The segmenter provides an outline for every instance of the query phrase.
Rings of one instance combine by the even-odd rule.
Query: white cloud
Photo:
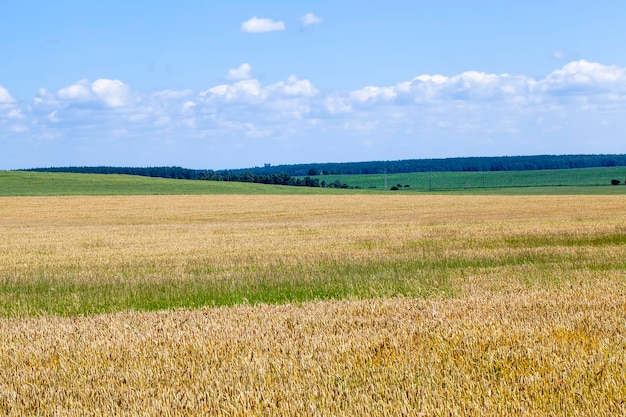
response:
[[[82,79],[74,84],[60,89],[57,92],[57,97],[62,100],[66,100],[71,101],[76,100],[81,101],[85,101],[93,97],[93,92],[89,83],[87,79]],[[46,93],[44,90],[44,94]]]
[[[322,19],[318,17],[312,13],[308,13],[300,18],[303,25],[304,26],[308,26],[322,23]]]
[[[200,93],[200,96],[210,99],[213,98],[222,98],[227,101],[244,100],[256,99],[263,98],[264,92],[258,80],[253,79],[239,81],[232,84],[225,84],[216,86]]]
[[[161,156],[161,162],[215,168],[210,160],[201,159],[201,155],[230,155],[235,143],[249,147],[252,142],[257,146],[254,157],[263,158],[260,162],[275,162],[276,144],[305,153],[290,154],[291,163],[307,158],[366,159],[364,143],[376,158],[417,157],[449,152],[453,148],[455,154],[586,152],[596,149],[587,144],[602,137],[602,147],[597,152],[623,152],[622,133],[626,128],[626,68],[576,60],[542,77],[469,71],[457,74],[423,74],[389,85],[370,85],[352,90],[323,91],[316,88],[312,81],[294,75],[282,80],[265,83],[252,77],[252,67],[246,63],[228,71],[224,84],[209,86],[203,91],[167,90],[144,93],[133,90],[122,81],[104,78],[91,82],[84,79],[55,91],[42,88],[30,104],[22,106],[4,88],[0,88],[0,138],[28,138],[28,144],[45,137],[62,150],[64,141],[85,139],[85,143],[100,143],[99,148],[90,148],[94,154],[106,154],[111,137],[122,150],[127,143],[141,143],[152,152],[161,144],[170,150]],[[198,163],[169,161],[175,152]],[[12,162],[9,156],[0,154],[0,168]],[[210,144],[210,151],[193,147],[201,143]],[[31,165],[49,165],[53,162],[42,161]]]
[[[240,80],[247,79],[251,78],[251,66],[247,63],[243,63],[237,68],[231,69],[229,70],[226,78],[230,80]]]
[[[110,107],[120,107],[125,106],[128,102],[128,89],[120,80],[98,79],[92,85],[92,89],[98,98]]]
[[[601,100],[607,101],[624,100],[626,93],[626,69],[615,66],[607,66],[582,60],[569,63],[540,79],[537,79],[522,75],[496,74],[474,71],[469,71],[452,76],[422,74],[409,81],[402,81],[393,86],[369,86],[349,92],[346,97],[353,103],[375,105],[389,102],[423,104],[464,102],[475,103],[488,101],[519,104],[548,103],[555,99],[572,101],[576,100],[588,102],[597,96],[602,96]]]
[[[438,74],[436,75],[421,75],[414,78],[413,81],[418,81],[426,83],[426,82],[430,82],[434,84],[440,85],[445,83],[448,81],[448,77],[443,76],[443,75]]]
[[[264,18],[259,18],[255,16],[248,20],[242,23],[241,27],[241,31],[249,33],[260,33],[285,30],[285,25],[283,21],[274,21],[270,19]]]
[[[127,106],[130,98],[128,87],[119,80],[103,79],[99,79],[91,83],[86,79],[82,79],[71,85],[60,89],[56,93],[57,99],[67,102],[74,103],[100,103],[112,108]],[[40,103],[46,99],[50,100],[47,90],[41,88],[37,102]]]
[[[585,90],[589,93],[605,93],[617,89],[621,91],[626,90],[626,69],[615,66],[606,66],[599,63],[594,63],[583,60],[568,63],[561,69],[555,71],[548,75],[545,80],[541,80],[541,85],[545,90],[552,91],[557,91],[563,93]]]
[[[7,89],[0,85],[0,104],[9,104],[15,102],[15,100],[12,96]]]
[[[309,97],[313,96],[317,94],[317,90],[309,80],[300,80],[295,76],[293,75],[288,78],[286,82],[280,82],[268,87],[268,91],[273,92],[277,92],[289,96],[304,96]]]
[[[199,96],[205,100],[209,100],[222,99],[226,101],[240,101],[252,103],[260,103],[267,100],[271,97],[277,98],[284,97],[311,97],[317,94],[317,90],[309,80],[305,79],[299,79],[293,75],[289,77],[286,81],[280,81],[272,85],[264,86],[256,79],[250,78],[252,69],[250,65],[246,63],[241,65],[237,68],[229,70],[227,79],[238,80],[232,83],[217,85],[199,93]]]
[[[384,87],[368,86],[361,89],[350,92],[350,97],[355,100],[361,102],[374,101],[379,100],[393,100],[397,95],[396,88],[392,87]]]

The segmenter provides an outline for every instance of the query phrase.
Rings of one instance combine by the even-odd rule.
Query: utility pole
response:
[[[387,174],[386,169],[385,167],[384,176],[384,189],[386,192],[387,188]]]
[[[429,173],[429,191],[432,191],[432,168],[431,166]]]

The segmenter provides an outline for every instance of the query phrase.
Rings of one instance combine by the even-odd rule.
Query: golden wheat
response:
[[[434,265],[428,272],[447,275],[457,297],[414,299],[406,297],[152,312],[132,312],[84,317],[17,317],[0,319],[0,414],[9,416],[160,415],[529,415],[626,415],[626,288],[623,213],[626,197],[564,197],[321,196],[311,197],[233,196],[0,198],[0,276],[5,284],[54,277],[79,283],[134,280],[192,279],[208,266],[222,272],[206,274],[206,279],[221,279],[236,270],[277,264],[309,266],[321,261],[354,262],[413,260]]]
[[[42,277],[57,277],[78,282],[91,282],[136,279],[147,281],[167,278],[188,279],[207,266],[224,272],[279,263],[290,265],[310,265],[323,261],[469,258],[493,258],[543,249],[510,244],[505,240],[527,237],[591,237],[626,233],[623,218],[624,197],[464,197],[429,196],[147,196],[143,197],[86,197],[0,198],[0,229],[2,236],[0,243],[0,277],[14,282]],[[621,246],[590,247],[584,258],[604,257],[619,258]],[[570,252],[572,257],[585,248],[550,244],[547,250]]]
[[[626,287],[611,282],[589,285],[577,284],[556,293],[543,290],[453,299],[418,300],[405,298],[362,301],[324,302],[299,305],[243,307],[149,313],[129,313],[81,318],[7,319],[0,322],[0,410],[6,415],[474,415],[623,415],[626,410]]]

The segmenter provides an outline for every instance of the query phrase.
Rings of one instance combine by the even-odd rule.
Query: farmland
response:
[[[626,167],[607,167],[599,168],[523,171],[467,172],[421,172],[404,174],[321,175],[313,177],[321,183],[331,184],[337,181],[350,187],[341,189],[329,188],[284,186],[249,183],[156,178],[126,175],[117,175],[35,172],[14,172],[0,171],[0,196],[125,195],[233,195],[237,194],[258,195],[294,194],[301,195],[371,194],[388,193],[393,186],[398,186],[403,193],[413,193],[515,195],[552,195],[556,194],[575,195],[626,195]],[[611,179],[617,179],[622,183],[618,186],[611,185]],[[388,189],[384,190],[385,176]]]
[[[618,415],[626,413],[626,289],[624,195],[543,195],[515,196],[375,194],[331,195],[121,195],[0,197],[0,415],[379,415]]]
[[[383,175],[379,174],[371,175],[366,174],[354,175],[325,175],[316,177],[330,184],[336,181],[355,187],[384,190],[386,176],[387,189],[396,186],[404,192],[418,191],[423,192],[442,192],[516,194],[561,194],[566,193],[596,194],[607,193],[626,193],[625,187],[611,187],[611,179],[619,179],[622,184],[626,179],[626,167],[610,167],[606,168],[592,168],[549,170],[467,172],[421,172]]]

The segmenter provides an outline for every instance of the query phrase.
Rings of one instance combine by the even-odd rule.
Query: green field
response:
[[[611,188],[611,179],[617,179],[623,183],[626,179],[626,167],[609,167],[605,168],[594,168],[551,170],[517,171],[463,172],[426,172],[399,174],[387,174],[387,189],[399,185],[402,191],[458,191],[476,193],[489,193],[495,190],[510,189],[504,193],[556,194],[565,193],[587,194],[622,193],[626,190],[619,187]],[[339,181],[353,187],[368,189],[384,190],[385,184],[385,176],[381,174],[369,175],[333,175],[319,176],[320,182],[325,180],[328,184]],[[523,190],[531,187],[547,187],[543,190]],[[585,187],[577,192],[568,187]]]
[[[0,196],[51,196],[74,195],[197,195],[220,194],[366,194],[385,192],[518,195],[557,194],[581,195],[588,194],[626,194],[626,167],[610,167],[561,170],[479,172],[429,172],[387,175],[387,192],[384,188],[385,175],[328,175],[316,177],[329,184],[337,181],[359,189],[345,189],[281,186],[247,183],[203,181],[157,178],[123,175],[24,172],[16,171],[0,171]],[[612,179],[618,179],[623,183],[618,186],[609,185]],[[399,185],[399,191],[391,191],[391,187]]]
[[[199,195],[224,194],[327,194],[328,190],[304,187],[290,187],[259,184],[157,178],[123,175],[84,174],[7,171],[0,171],[0,196],[48,196],[81,195],[91,196],[104,195]]]

